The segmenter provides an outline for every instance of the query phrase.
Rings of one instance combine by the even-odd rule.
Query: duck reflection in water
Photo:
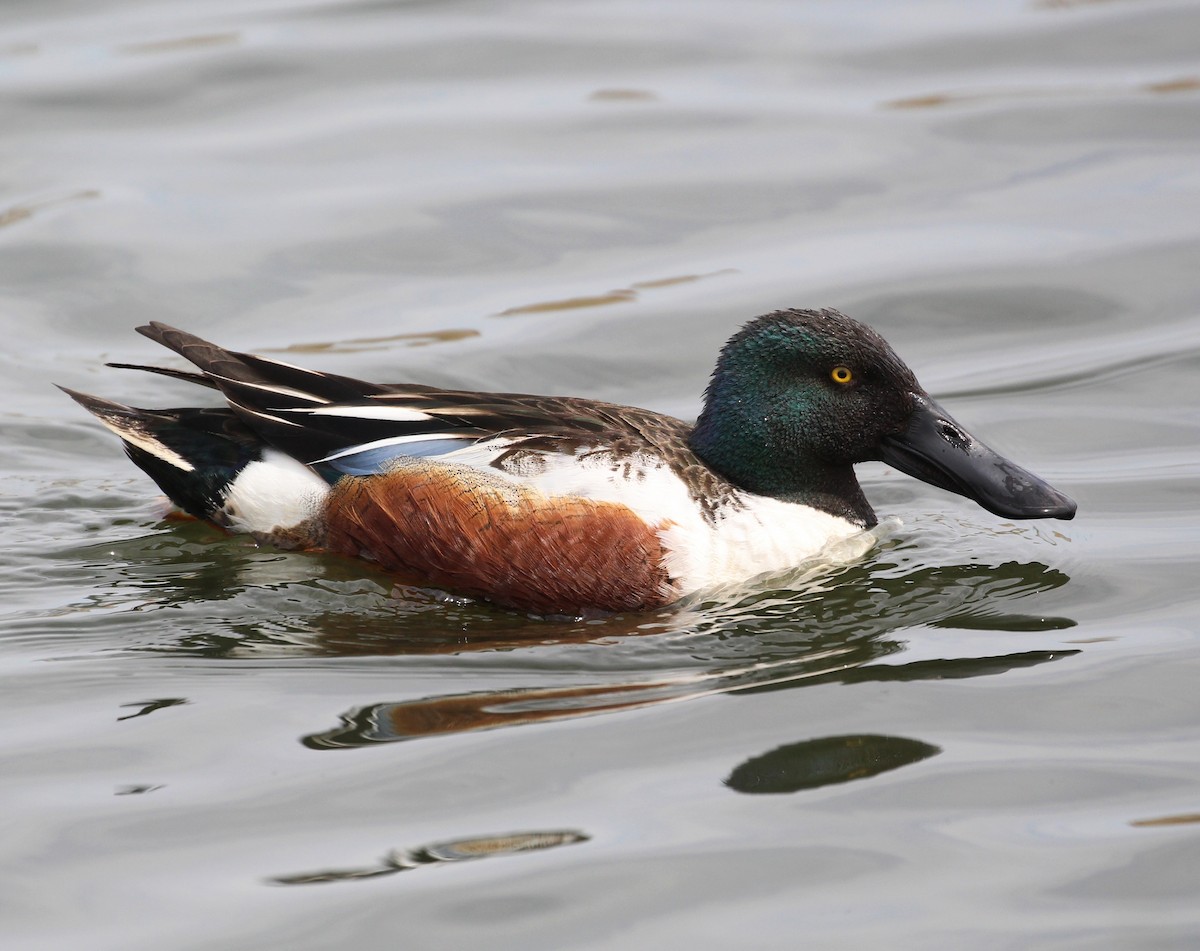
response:
[[[877,561],[813,581],[799,591],[758,590],[734,605],[700,604],[649,618],[611,619],[600,625],[561,625],[542,630],[542,643],[590,643],[603,652],[637,636],[639,645],[620,675],[585,684],[537,686],[437,695],[414,700],[368,704],[344,714],[338,727],[302,738],[309,748],[329,750],[618,712],[723,693],[751,692],[833,682],[894,681],[975,677],[1041,664],[1077,653],[1074,649],[1029,650],[997,655],[960,657],[900,663],[884,659],[903,651],[900,633],[917,626],[1030,632],[1063,630],[1075,625],[1069,618],[1000,612],[996,605],[1005,600],[1020,599],[1066,585],[1067,575],[1040,564],[965,565],[901,569],[900,564]],[[504,638],[409,646],[413,653],[457,653],[519,646]],[[628,665],[645,665],[643,674],[629,672]]]
[[[353,881],[375,878],[435,865],[541,851],[589,841],[590,836],[576,830],[555,830],[551,831],[523,832],[439,842],[407,850],[392,850],[374,865],[352,868],[332,869],[279,876],[269,879],[272,884],[295,885]]]

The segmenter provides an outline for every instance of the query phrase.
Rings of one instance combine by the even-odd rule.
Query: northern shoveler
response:
[[[790,567],[819,553],[827,544],[876,525],[876,518],[855,477],[854,463],[878,459],[933,485],[963,495],[1004,518],[1073,518],[1076,503],[975,439],[937,404],[878,333],[834,310],[784,310],[751,321],[723,347],[696,425],[646,410],[578,398],[449,390],[414,384],[373,384],[227,350],[155,321],[138,331],[190,360],[200,372],[111,364],[156,372],[217,389],[226,407],[145,410],[66,391],[123,440],[126,452],[183,512],[283,547],[319,549],[367,558],[435,586],[537,613],[638,610],[664,605],[687,593]]]

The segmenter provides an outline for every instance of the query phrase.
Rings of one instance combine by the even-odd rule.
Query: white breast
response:
[[[739,583],[758,575],[781,572],[830,551],[832,544],[855,536],[866,539],[866,543],[852,551],[840,552],[835,560],[859,556],[871,545],[870,538],[859,525],[810,507],[740,492],[738,499],[742,507],[727,506],[713,523],[700,517],[664,528],[659,534],[669,552],[668,571],[678,581],[681,594]]]

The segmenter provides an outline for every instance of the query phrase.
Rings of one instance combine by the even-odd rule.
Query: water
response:
[[[1193,948],[1200,939],[1200,729],[1197,725],[1200,424],[1200,155],[1200,8],[1190,3],[308,3],[233,1],[202,4],[11,2],[0,15],[0,169],[3,584],[0,921],[9,948],[604,948]],[[1079,500],[1077,521],[1015,525],[881,467],[864,467],[867,494],[891,520],[865,559],[654,614],[586,622],[540,621],[395,585],[366,564],[261,549],[195,524],[163,520],[153,487],[50,381],[147,406],[195,399],[186,385],[101,367],[163,358],[130,328],[160,318],[235,347],[362,378],[589,395],[692,417],[718,345],[745,319],[779,306],[836,306],[878,327],[959,420]]]

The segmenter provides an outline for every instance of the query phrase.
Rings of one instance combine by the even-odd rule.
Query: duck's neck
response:
[[[690,449],[709,467],[740,488],[753,493],[814,508],[867,528],[877,525],[877,519],[858,482],[852,465],[828,463],[796,447],[780,446],[761,412],[747,411],[744,402],[726,403],[717,413],[710,398],[688,439]]]

